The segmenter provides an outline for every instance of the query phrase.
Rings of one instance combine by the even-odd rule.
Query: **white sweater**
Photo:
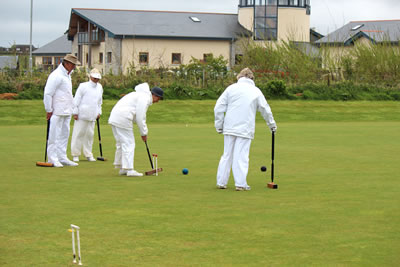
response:
[[[139,129],[142,136],[146,136],[148,133],[146,122],[146,113],[149,106],[152,105],[152,97],[150,89],[148,83],[143,83],[135,86],[135,91],[128,94],[121,98],[113,108],[110,115],[108,122],[110,124],[117,127],[129,129],[132,129],[133,125],[131,124],[136,123]]]
[[[215,127],[217,132],[221,132],[225,135],[230,135],[253,139],[255,131],[255,124],[256,112],[259,111],[265,120],[270,129],[276,126],[271,110],[263,94],[255,85],[253,80],[243,77],[238,80],[238,82],[229,86],[218,99],[214,109],[215,119]]]
[[[58,115],[62,116],[71,115],[73,110],[73,102],[71,75],[67,71],[61,63],[48,77],[44,91],[44,98],[43,100],[46,112],[53,112],[54,115]]]
[[[78,119],[80,120],[95,121],[98,115],[101,115],[102,111],[102,101],[103,89],[101,83],[95,83],[91,80],[80,84],[77,90],[73,101],[74,107],[73,114],[78,115]]]

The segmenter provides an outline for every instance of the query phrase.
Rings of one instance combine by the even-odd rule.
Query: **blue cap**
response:
[[[163,95],[164,93],[162,89],[158,87],[154,87],[151,89],[151,93],[159,97],[160,97],[161,100],[163,100]]]

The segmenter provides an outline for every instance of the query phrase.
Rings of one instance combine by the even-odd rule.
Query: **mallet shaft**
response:
[[[271,166],[271,181],[273,184],[274,178],[274,154],[275,138],[275,133],[276,132],[272,131],[272,142],[271,161],[272,159]]]

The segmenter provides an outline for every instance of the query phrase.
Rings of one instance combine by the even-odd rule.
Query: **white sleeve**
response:
[[[79,114],[79,106],[81,102],[82,98],[82,97],[84,94],[84,87],[80,84],[75,94],[73,101],[74,106],[73,113],[75,115]]]
[[[98,110],[97,114],[101,115],[102,114],[102,110],[103,96],[103,89],[101,84],[99,84],[100,89],[100,93],[98,103],[98,108],[97,112]]]
[[[148,130],[146,122],[146,115],[150,102],[149,104],[148,96],[144,97],[143,96],[138,99],[138,100],[136,108],[136,123],[140,131],[142,137],[143,136],[147,136],[148,132]]]
[[[214,108],[215,122],[215,127],[217,131],[217,132],[221,133],[223,130],[224,119],[225,113],[227,110],[227,102],[228,94],[226,89],[223,94],[219,97]]]
[[[44,105],[46,112],[53,112],[53,105],[52,107],[53,101],[53,97],[55,93],[58,84],[58,80],[56,75],[54,75],[50,74],[46,83],[44,90],[44,97],[43,99]]]
[[[269,128],[274,127],[276,127],[276,125],[271,109],[264,96],[265,95],[261,95],[257,98],[258,104],[258,111],[259,111],[269,127]]]

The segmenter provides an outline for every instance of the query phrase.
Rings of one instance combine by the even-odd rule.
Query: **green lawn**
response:
[[[81,245],[83,266],[352,266],[398,266],[400,262],[400,181],[399,177],[400,125],[400,102],[325,102],[269,101],[278,125],[275,160],[277,191],[265,188],[269,178],[271,135],[262,121],[258,116],[256,136],[251,148],[248,182],[253,188],[247,192],[235,192],[232,177],[227,190],[215,190],[215,174],[223,146],[223,137],[215,132],[213,125],[213,107],[216,101],[165,101],[150,107],[148,114],[150,152],[159,154],[159,165],[165,169],[159,176],[136,178],[121,177],[113,167],[114,140],[106,119],[115,101],[105,101],[102,123],[103,152],[108,161],[90,163],[82,160],[78,167],[66,167],[61,169],[35,167],[35,161],[44,161],[45,125],[42,101],[0,101],[0,266],[72,266],[71,234],[67,231],[71,223],[81,226]],[[136,138],[135,168],[142,172],[150,169],[145,146],[135,130]],[[268,167],[268,174],[259,171],[262,164]],[[189,175],[180,174],[183,167],[189,168]],[[98,156],[98,144],[95,140],[94,151]]]

